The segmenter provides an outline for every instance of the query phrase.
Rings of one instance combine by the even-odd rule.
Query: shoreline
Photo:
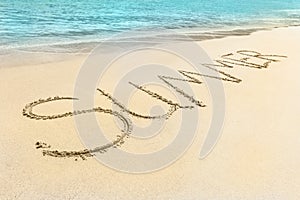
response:
[[[0,56],[9,54],[15,52],[45,53],[56,53],[83,54],[88,53],[101,43],[111,39],[109,38],[102,39],[97,39],[86,41],[77,41],[64,43],[64,42],[57,43],[53,43],[37,45],[38,44],[28,46],[10,47],[1,47],[0,52]],[[190,38],[196,42],[204,41],[209,40],[220,39],[232,36],[246,36],[256,32],[272,30],[280,28],[299,27],[300,23],[296,25],[292,25],[270,26],[266,27],[258,26],[252,26],[241,28],[228,27],[223,29],[207,30],[197,31],[197,29],[193,30],[185,31],[185,29],[174,30],[174,33],[182,34]],[[136,43],[140,42],[147,41],[147,37],[133,37],[123,38],[117,39],[120,34],[122,37],[122,33],[118,33],[113,36],[118,42],[123,43],[129,42]],[[150,37],[165,37],[164,35],[158,34]],[[180,42],[181,38],[174,38],[174,40],[178,39]],[[160,29],[162,30],[166,30],[167,34],[168,29]],[[127,31],[130,32],[130,30]]]
[[[6,50],[0,50],[0,59],[2,60],[0,64],[0,68],[24,66],[25,65],[33,65],[44,64],[54,62],[58,62],[73,59],[79,56],[84,57],[88,56],[91,51],[98,46],[102,42],[88,42],[86,43],[58,44],[56,45],[45,45],[33,47],[12,49]],[[203,42],[217,40],[229,37],[239,37],[248,36],[255,33],[265,31],[270,31],[278,29],[287,29],[296,27],[300,27],[300,25],[294,25],[292,26],[287,26],[268,28],[262,28],[236,29],[225,31],[214,31],[215,36],[210,36],[210,32],[205,32],[201,35],[192,33],[187,33],[183,35],[187,37],[196,42]],[[143,40],[135,41],[135,38],[129,38],[129,41],[124,40],[119,42],[123,45],[136,45],[138,46],[140,42],[142,43],[148,39],[143,37]],[[111,47],[109,42],[108,44],[102,43],[108,47],[104,49],[108,53],[113,50],[114,43]],[[181,38],[174,38],[174,41],[182,42]],[[15,59],[15,56],[23,58],[21,59]]]

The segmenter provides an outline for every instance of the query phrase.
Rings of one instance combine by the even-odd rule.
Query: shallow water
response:
[[[194,38],[203,39],[208,39],[220,36],[220,32],[215,31],[225,31],[239,29],[242,33],[244,29],[254,30],[258,28],[265,28],[300,24],[300,0],[225,0],[191,0],[187,1],[181,0],[75,0],[45,0],[41,1],[35,0],[0,0],[0,49],[5,49],[55,45],[60,44],[72,44],[74,49],[74,44],[81,43],[89,44],[100,41],[114,34],[119,33],[138,28],[150,29],[157,28],[164,28],[186,33],[193,33]]]

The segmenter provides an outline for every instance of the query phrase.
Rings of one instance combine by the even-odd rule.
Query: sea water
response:
[[[300,0],[0,0],[0,49],[4,49],[28,47],[54,45],[61,44],[70,45],[101,41],[113,35],[135,29],[146,29],[160,28],[173,30],[199,37],[194,37],[200,39],[211,38],[220,35],[237,34],[246,30],[254,30],[262,28],[268,28],[285,26],[300,25]],[[201,35],[206,35],[206,37],[201,37]]]

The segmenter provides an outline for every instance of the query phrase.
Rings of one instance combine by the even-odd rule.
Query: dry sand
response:
[[[199,129],[194,142],[189,150],[178,161],[166,168],[152,173],[135,175],[116,171],[106,167],[93,158],[85,160],[70,158],[56,158],[42,155],[41,149],[36,149],[35,142],[41,141],[51,145],[54,150],[80,150],[84,148],[76,132],[75,123],[72,117],[42,121],[32,120],[23,116],[22,111],[25,105],[38,99],[59,96],[72,96],[75,81],[81,65],[87,55],[68,55],[55,61],[41,64],[30,64],[26,58],[26,65],[8,67],[8,61],[0,61],[0,89],[2,93],[0,97],[0,148],[1,152],[0,157],[0,199],[300,199],[300,158],[299,154],[300,138],[300,105],[299,57],[300,47],[300,28],[294,27],[256,32],[248,36],[236,36],[200,42],[200,46],[204,48],[211,58],[218,58],[222,55],[244,49],[254,50],[266,54],[276,54],[288,56],[280,62],[273,63],[266,69],[258,69],[239,67],[223,70],[241,79],[241,83],[224,82],[226,98],[226,115],[222,136],[211,154],[203,160],[198,159],[200,148],[205,138],[212,113],[208,92],[203,86],[195,90],[202,94],[197,97],[207,104],[207,108],[199,108],[201,113]],[[167,144],[177,126],[178,115],[173,115],[168,121],[163,135],[152,139],[151,142],[127,139],[121,148],[131,151],[153,151]],[[71,102],[53,103],[38,107],[34,111],[47,115],[68,112],[73,108]],[[99,115],[99,121],[109,129],[112,118]],[[135,98],[133,105],[142,110],[145,103]],[[103,107],[111,105],[105,100],[98,100]],[[171,65],[178,66],[183,63],[173,60]],[[22,53],[13,58],[22,62]],[[173,98],[171,93],[166,94],[169,98]],[[109,75],[106,82],[109,88]]]

